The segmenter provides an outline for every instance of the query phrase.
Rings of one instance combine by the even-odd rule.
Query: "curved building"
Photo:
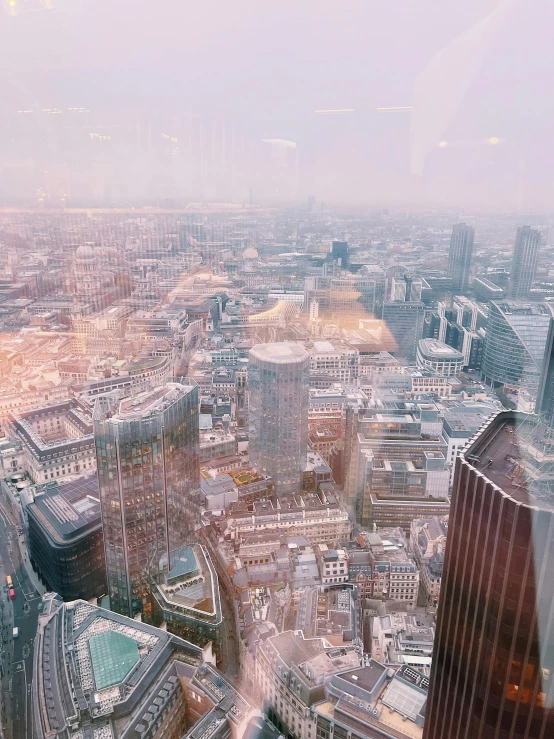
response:
[[[554,310],[549,303],[533,303],[513,301],[494,301],[490,303],[482,368],[485,381],[490,386],[497,387],[504,385],[523,385],[530,390],[537,387],[542,368],[550,322],[554,316]]]
[[[439,375],[448,376],[452,376],[461,372],[464,365],[464,358],[463,354],[452,347],[444,343],[434,339],[429,338],[419,340],[416,356],[416,363],[419,368],[431,370]]]
[[[544,739],[554,736],[554,536],[554,438],[551,429],[537,423],[537,418],[504,410],[487,422],[457,459],[441,588],[424,733],[424,739]]]
[[[301,345],[293,342],[281,342],[255,345],[250,351],[248,380],[249,388],[249,457],[254,467],[262,474],[271,476],[275,482],[275,493],[277,497],[299,491],[301,483],[301,474],[306,462],[308,431],[309,379],[310,356]]]

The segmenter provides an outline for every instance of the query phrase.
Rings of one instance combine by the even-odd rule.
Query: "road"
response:
[[[2,634],[3,682],[4,696],[2,722],[6,739],[32,739],[33,733],[31,706],[31,684],[33,673],[33,644],[38,622],[38,610],[41,598],[31,582],[22,561],[22,557],[18,541],[18,531],[5,510],[0,507],[0,548],[1,600]],[[9,599],[5,585],[5,579],[8,574],[12,577],[16,594],[14,602]],[[19,635],[17,639],[12,638],[14,626],[19,628]]]

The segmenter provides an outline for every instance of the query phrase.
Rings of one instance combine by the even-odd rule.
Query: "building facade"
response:
[[[448,268],[448,276],[452,278],[452,291],[464,293],[467,288],[470,272],[474,240],[474,228],[464,223],[460,223],[453,226],[450,244]]]
[[[549,303],[531,303],[511,301],[493,302],[490,306],[482,368],[483,375],[486,383],[494,387],[505,385],[523,386],[532,390],[537,388],[542,369],[550,323],[554,315],[554,308]]]
[[[460,456],[456,472],[444,566],[429,696],[424,734],[425,739],[488,739],[493,736],[505,739],[537,739],[554,735],[554,710],[551,703],[554,690],[554,593],[552,539],[554,527],[554,509],[551,488],[554,471],[554,446],[551,429],[537,423],[537,418],[503,410],[487,422]]]
[[[249,357],[249,454],[252,465],[262,474],[271,476],[275,481],[275,493],[277,497],[299,491],[302,471],[306,460],[308,433],[309,379],[310,357],[301,345],[290,342],[256,345],[251,349]]]
[[[195,503],[199,487],[198,392],[196,384],[184,378],[120,402],[119,408],[99,398],[94,410],[94,428],[102,519],[106,557],[108,589],[112,609],[125,615],[142,614],[147,620],[151,615],[151,583],[161,577],[169,566],[171,552],[191,541],[195,526]]]
[[[532,284],[535,277],[538,261],[539,250],[541,235],[539,229],[534,229],[529,226],[523,226],[517,228],[515,244],[509,284],[508,297],[513,300],[524,300],[528,299]]]

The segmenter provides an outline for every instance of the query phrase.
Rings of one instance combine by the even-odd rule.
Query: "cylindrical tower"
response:
[[[251,349],[249,357],[249,455],[252,463],[258,471],[274,478],[276,497],[296,492],[300,489],[302,470],[306,463],[308,428],[309,380],[309,355],[300,344],[289,342],[258,344]]]

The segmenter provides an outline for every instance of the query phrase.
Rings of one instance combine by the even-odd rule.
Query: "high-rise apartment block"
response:
[[[306,463],[308,432],[309,382],[310,356],[301,345],[291,342],[257,344],[250,350],[249,359],[249,453],[252,464],[260,473],[271,476],[275,481],[275,493],[277,497],[300,491],[302,471]]]
[[[551,428],[538,423],[536,417],[503,410],[487,422],[458,459],[449,523],[429,696],[424,735],[425,739],[485,739],[496,736],[505,739],[544,739],[554,735],[554,607],[553,552],[554,510],[552,488],[554,476],[554,440]]]
[[[93,413],[99,487],[106,558],[108,590],[112,610],[135,617],[140,612],[148,620],[151,615],[151,584],[172,567],[171,553],[192,540],[195,524],[195,497],[199,487],[198,392],[196,384],[184,378],[122,401],[117,408],[104,399],[99,399]]]
[[[510,281],[508,295],[512,300],[526,300],[529,296],[532,284],[536,273],[541,235],[540,231],[529,226],[517,227],[516,239],[510,276]]]
[[[452,289],[456,292],[464,292],[467,288],[470,271],[474,240],[474,228],[464,223],[460,223],[453,226],[450,244],[448,268],[448,276],[452,278]]]

